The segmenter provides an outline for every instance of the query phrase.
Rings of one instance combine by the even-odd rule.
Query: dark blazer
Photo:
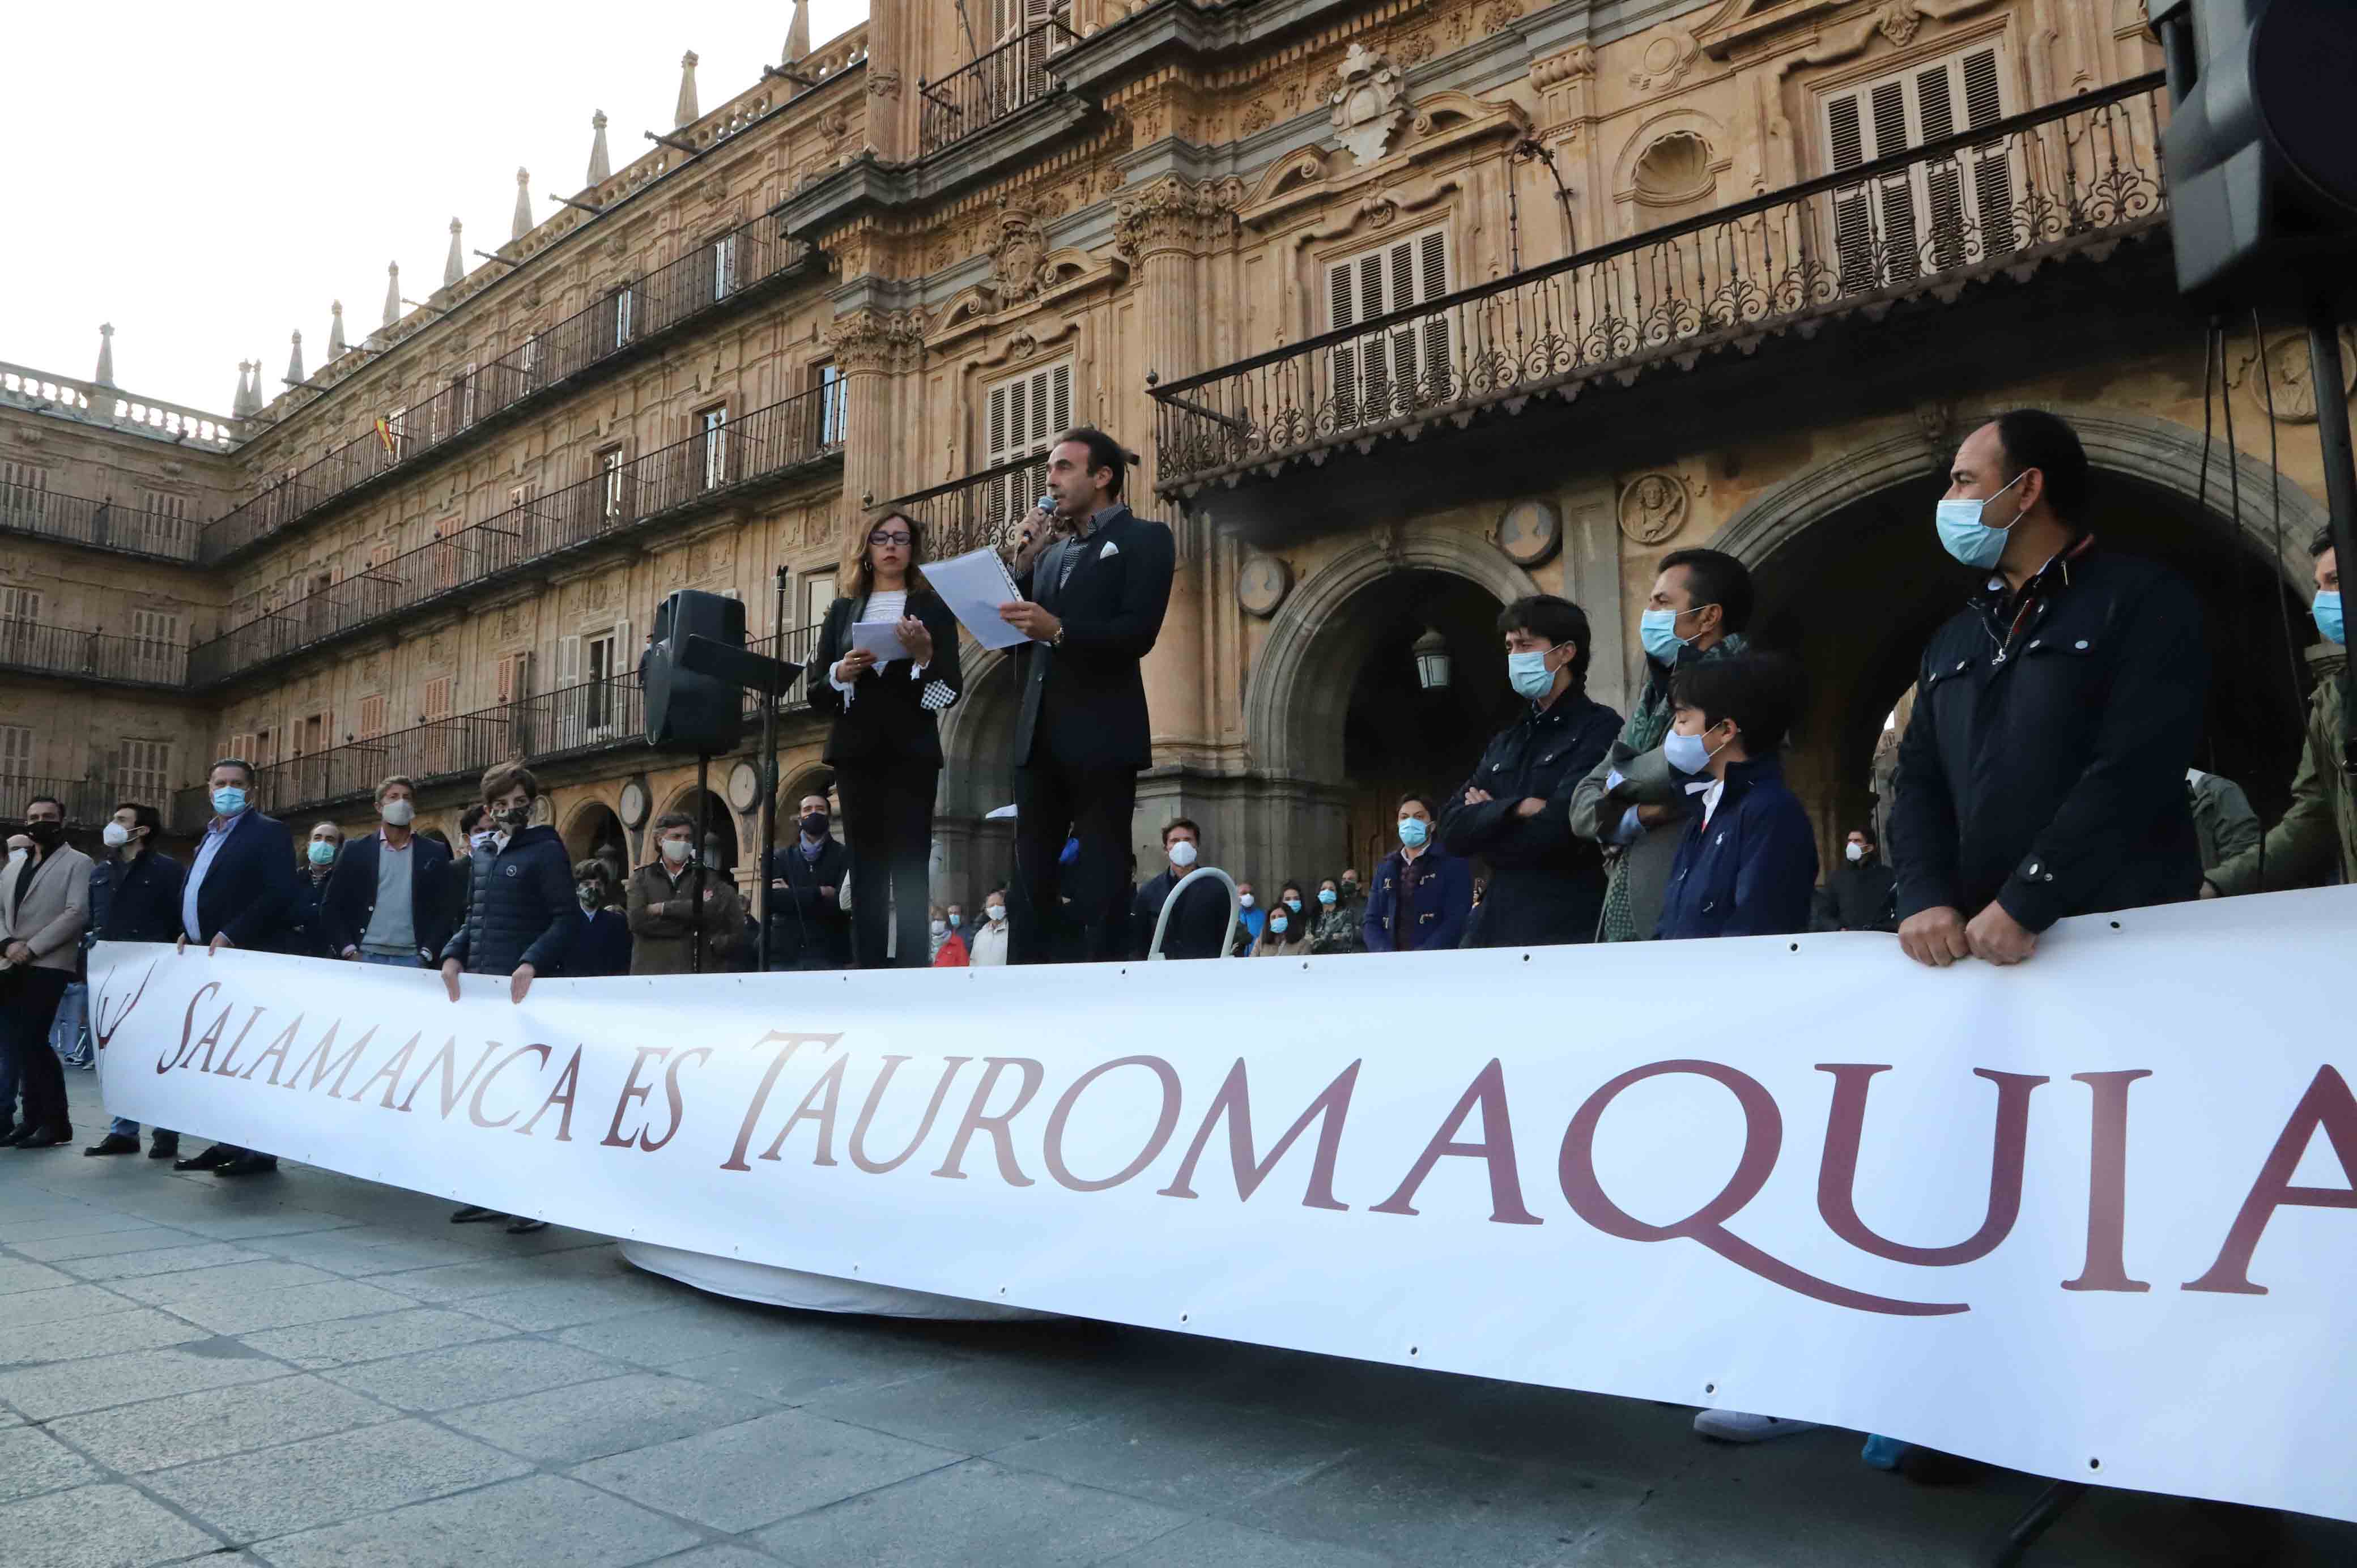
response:
[[[1799,933],[1808,930],[1818,865],[1814,832],[1804,808],[1784,782],[1779,759],[1772,756],[1730,765],[1720,800],[1706,825],[1699,809],[1686,821],[1655,937],[1659,940]]]
[[[571,941],[562,973],[570,978],[627,975],[630,970],[632,941],[624,912],[610,908],[598,909],[593,917],[579,914],[576,902]]]
[[[180,907],[187,872],[178,862],[150,848],[127,865],[116,859],[99,860],[93,870],[91,887],[92,933],[97,940],[172,942],[180,935]]]
[[[307,865],[297,870],[294,895],[290,903],[285,939],[282,950],[299,956],[329,957],[336,955],[327,938],[323,911],[333,875],[332,868],[327,876],[314,876]]]
[[[829,836],[814,863],[803,857],[798,829],[794,842],[770,852],[766,880],[788,882],[786,891],[770,888],[766,906],[770,912],[772,968],[780,969],[827,970],[847,968],[851,961],[850,922],[839,905],[844,881],[849,875],[849,854],[842,843]],[[832,897],[820,893],[822,887],[836,890]]]
[[[382,842],[380,832],[347,842],[331,875],[322,908],[321,931],[331,957],[359,944],[375,910]],[[453,933],[447,883],[451,859],[448,850],[436,842],[413,835],[409,851],[413,923],[420,956],[435,963]]]
[[[1889,830],[1900,919],[1943,905],[1972,919],[1993,899],[2026,929],[2041,932],[2060,918],[2195,898],[2202,882],[2199,843],[2183,778],[2201,740],[2210,673],[2201,601],[2185,583],[2158,565],[2101,551],[2091,537],[2038,574],[2028,607],[1989,587],[1935,635],[1921,659],[1912,714],[1900,746],[1897,794]]]
[[[1100,515],[1087,540],[1063,539],[1047,548],[1017,585],[1027,596],[1056,615],[1062,623],[1064,645],[1060,650],[1033,640],[1017,649],[1017,674],[1023,693],[1013,753],[1016,767],[1051,759],[1066,766],[1145,768],[1151,764],[1150,731],[1140,662],[1155,646],[1167,611],[1175,565],[1175,542],[1168,525],[1138,518],[1118,503]],[[1077,552],[1071,576],[1059,587],[1066,554]]]
[[[471,854],[472,875],[465,922],[443,948],[442,960],[457,959],[468,973],[505,974],[529,961],[538,973],[560,974],[580,915],[567,854],[554,829],[532,825],[514,834],[503,848]]]
[[[1223,957],[1229,909],[1226,888],[1209,876],[1189,887],[1171,915],[1164,937],[1164,957],[1172,960]],[[1140,885],[1133,898],[1129,937],[1134,959],[1146,959],[1162,910],[1183,874],[1167,867],[1164,872]]]
[[[1395,850],[1378,865],[1365,908],[1361,935],[1368,951],[1381,952],[1456,949],[1463,940],[1471,906],[1471,876],[1469,862],[1430,843],[1412,863]],[[1409,890],[1411,929],[1398,929],[1402,886]]]
[[[1607,884],[1598,846],[1572,833],[1568,821],[1571,794],[1609,750],[1621,727],[1620,714],[1573,690],[1544,710],[1525,703],[1523,715],[1491,740],[1473,775],[1448,797],[1437,837],[1450,855],[1485,860],[1491,869],[1487,896],[1471,918],[1471,944],[1485,948],[1578,943],[1592,940]],[[1528,817],[1518,814],[1522,800],[1534,797],[1548,801],[1546,809]],[[1466,806],[1463,796],[1477,786],[1493,797],[1485,804]]]
[[[199,887],[197,905],[198,929],[194,939],[207,943],[222,932],[240,949],[284,951],[296,878],[292,834],[284,823],[250,808],[235,818]],[[176,916],[175,936],[182,929]]]
[[[848,703],[830,682],[833,666],[850,650],[850,628],[866,609],[866,598],[838,597],[827,611],[807,682],[813,709],[834,715],[823,759],[833,766],[905,762],[939,768],[942,762],[936,714],[955,703],[963,692],[958,622],[937,595],[920,587],[909,592],[907,613],[920,620],[931,634],[934,650],[922,679],[912,678],[913,662],[899,657],[862,672]]]

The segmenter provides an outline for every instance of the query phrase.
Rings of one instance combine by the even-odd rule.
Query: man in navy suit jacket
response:
[[[447,845],[414,835],[414,782],[405,776],[393,775],[380,782],[375,800],[382,824],[377,832],[348,841],[339,855],[322,900],[321,921],[327,950],[335,956],[394,967],[437,968],[441,950],[453,934],[447,886],[452,857]],[[400,908],[402,867],[407,871],[407,910]],[[386,867],[386,855],[400,857],[399,864]],[[388,869],[393,879],[388,888],[383,878]]]
[[[207,782],[215,813],[199,844],[182,890],[180,950],[192,941],[206,944],[210,954],[226,946],[279,951],[285,945],[288,916],[296,896],[296,875],[291,833],[285,825],[251,809],[254,778],[251,763],[228,757],[214,764]],[[176,1162],[175,1170],[212,1169],[217,1175],[238,1176],[276,1169],[276,1157],[218,1143],[197,1156]]]

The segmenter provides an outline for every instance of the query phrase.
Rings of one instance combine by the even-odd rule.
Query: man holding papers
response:
[[[1028,639],[1016,654],[1022,695],[1014,748],[1017,820],[1008,957],[1016,963],[1047,961],[1051,918],[1061,908],[1078,929],[1077,950],[1051,955],[1090,961],[1114,958],[1128,888],[1128,838],[1138,774],[1152,759],[1141,663],[1158,638],[1171,591],[1176,546],[1168,526],[1135,517],[1121,499],[1126,464],[1122,446],[1098,429],[1069,431],[1049,451],[1048,482],[1053,510],[1025,532],[1010,564],[1021,597],[999,607],[1000,619]],[[1078,839],[1079,853],[1071,865],[1059,865],[1067,837]]]

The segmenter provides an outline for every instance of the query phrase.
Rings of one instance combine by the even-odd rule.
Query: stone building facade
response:
[[[2167,111],[2137,0],[1261,0],[1249,4],[877,0],[867,23],[703,113],[687,62],[678,129],[642,159],[609,169],[601,124],[585,188],[470,268],[456,231],[442,289],[407,311],[395,277],[382,326],[266,403],[248,387],[213,437],[174,439],[100,381],[0,380],[0,462],[42,471],[47,500],[0,510],[9,593],[38,593],[37,626],[170,635],[169,666],[101,676],[0,646],[0,725],[32,733],[0,775],[86,779],[108,805],[135,757],[188,792],[216,751],[254,756],[274,811],[361,822],[379,773],[426,777],[428,818],[451,818],[489,761],[530,758],[576,853],[616,840],[635,862],[662,811],[705,809],[721,854],[749,884],[762,782],[752,746],[716,761],[701,804],[692,763],[643,746],[633,670],[659,599],[683,585],[737,594],[757,639],[805,650],[866,506],[898,500],[940,556],[991,539],[1037,495],[1036,461],[1061,426],[1099,423],[1135,451],[1132,501],[1178,531],[1178,580],[1147,680],[1157,743],[1135,835],[1149,865],[1166,816],[1202,821],[1211,859],[1266,881],[1372,862],[1400,789],[1456,784],[1508,705],[1494,614],[1519,593],[1566,593],[1596,625],[1591,689],[1624,712],[1641,676],[1634,625],[1662,555],[1710,543],[1755,567],[1761,635],[1801,653],[1814,686],[1792,770],[1830,843],[1875,809],[1876,746],[1926,635],[1970,586],[1938,552],[1928,520],[1953,445],[1987,413],[2035,402],[2074,418],[2098,467],[2097,532],[2178,564],[2204,589],[2218,651],[2208,765],[2279,800],[2294,757],[2307,542],[2323,518],[2306,359],[2289,335],[2228,334],[2207,387],[2201,323],[2175,303],[2157,134]],[[969,697],[946,716],[936,886],[968,903],[1005,872],[1012,671],[977,656]],[[781,732],[778,789],[788,803],[821,778],[819,726],[797,705]],[[131,548],[75,535],[99,503],[188,519]],[[2205,399],[2240,416],[2204,456]]]

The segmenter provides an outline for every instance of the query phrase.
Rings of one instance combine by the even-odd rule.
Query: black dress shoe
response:
[[[228,1163],[238,1156],[238,1151],[231,1147],[217,1144],[191,1157],[176,1160],[174,1169],[178,1171],[210,1170]]]
[[[522,1235],[532,1233],[547,1229],[547,1221],[524,1218],[517,1218],[505,1228],[507,1235]]]
[[[147,1156],[151,1159],[177,1159],[178,1155],[178,1142],[177,1137],[156,1136],[152,1142]]]
[[[276,1156],[263,1154],[244,1153],[213,1168],[215,1176],[237,1176],[271,1172],[277,1170]]]
[[[476,1206],[464,1206],[451,1215],[450,1223],[462,1224],[498,1219],[502,1217],[500,1212]]]
[[[110,1132],[96,1144],[87,1147],[83,1152],[86,1156],[138,1154],[140,1145],[136,1137]]]
[[[30,1136],[34,1130],[32,1123],[7,1124],[0,1130],[0,1147],[12,1146],[23,1138]]]
[[[14,1146],[19,1150],[36,1150],[59,1146],[70,1142],[72,1134],[70,1125],[60,1125],[57,1127],[38,1130],[30,1135],[17,1139]]]

